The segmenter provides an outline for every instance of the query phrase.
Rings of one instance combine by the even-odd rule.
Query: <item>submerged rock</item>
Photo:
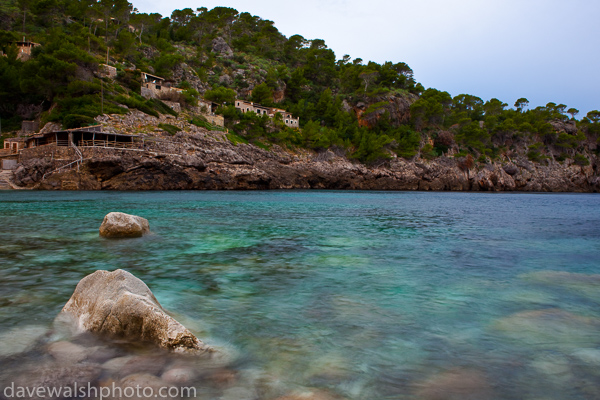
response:
[[[147,374],[159,376],[164,368],[167,361],[165,357],[157,356],[137,356],[128,360],[119,370],[119,376],[124,377],[135,374]]]
[[[31,348],[47,333],[48,329],[42,326],[32,325],[31,326],[17,327],[0,334],[0,356],[9,356],[23,352]]]
[[[571,355],[576,358],[580,361],[586,364],[596,367],[600,367],[600,349],[590,348],[582,348],[574,351]]]
[[[598,344],[598,329],[600,329],[600,319],[578,315],[559,309],[542,309],[544,310],[523,311],[497,320],[492,324],[492,328],[510,338],[526,345],[537,346],[538,349],[559,350],[575,349],[584,345],[592,346]]]
[[[581,295],[584,295],[596,300],[600,298],[600,274],[592,274],[574,273],[563,271],[537,271],[525,275],[521,275],[521,278],[534,283],[546,285],[563,287],[574,291]]]
[[[447,400],[458,399],[463,400],[474,399],[485,399],[494,398],[493,390],[483,374],[477,371],[462,369],[457,368],[434,376],[416,385],[416,389],[415,393],[417,398],[425,400]]]
[[[540,374],[550,378],[554,384],[565,385],[573,378],[569,361],[567,358],[559,354],[550,353],[548,354],[544,354],[534,358],[530,364],[531,367]]]
[[[275,400],[343,400],[344,398],[334,393],[328,391],[317,389],[308,389],[301,391],[295,391],[282,397],[279,397]]]
[[[88,350],[82,346],[66,341],[59,341],[53,343],[48,346],[48,353],[55,359],[59,362],[63,363],[72,364],[78,363],[86,359],[88,354]]]
[[[147,219],[138,216],[117,212],[111,212],[105,216],[99,230],[100,236],[108,238],[123,238],[140,237],[150,232],[149,224]]]
[[[102,369],[106,371],[110,374],[116,374],[131,360],[136,357],[130,355],[128,356],[124,356],[111,359],[107,361],[101,365]]]
[[[95,386],[95,382],[101,373],[101,369],[95,365],[64,366],[54,363],[42,363],[30,369],[21,369],[16,371],[10,383],[6,382],[3,385],[5,389],[3,393],[8,398],[16,398],[32,400],[51,400],[63,398],[76,398],[81,395],[80,388],[88,388],[88,385]]]
[[[179,368],[175,367],[167,370],[161,375],[161,379],[168,383],[177,385],[182,384],[187,384],[193,381],[197,376],[196,372],[190,368]]]
[[[166,400],[177,399],[180,397],[169,395],[172,393],[179,393],[175,386],[168,383],[153,375],[141,373],[143,374],[133,374],[121,380],[117,386],[121,388],[124,394],[124,395],[118,398],[122,400],[128,399],[135,400],[146,400],[150,397],[159,400]],[[140,391],[132,391],[126,388],[139,388],[138,387],[143,389]],[[131,393],[135,393],[133,396],[129,396],[127,390]],[[149,393],[153,394],[150,396],[146,395]],[[117,400],[117,398],[113,398],[113,400]]]
[[[523,275],[522,276],[523,278],[541,283],[563,285],[568,285],[572,284],[579,285],[579,284],[600,287],[600,274],[592,274],[574,273],[563,271],[538,271]]]
[[[76,332],[92,332],[113,338],[121,338],[137,342],[145,342],[154,344],[161,348],[181,352],[191,352],[196,353],[213,350],[197,338],[186,328],[166,313],[145,283],[130,273],[120,269],[112,272],[104,271],[97,271],[81,280],[77,286],[72,296],[59,315],[58,320],[68,320],[73,323]]]

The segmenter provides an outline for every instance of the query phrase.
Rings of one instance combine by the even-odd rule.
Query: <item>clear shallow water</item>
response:
[[[297,191],[290,192],[0,192],[0,334],[30,324],[50,325],[82,277],[98,269],[124,268],[146,282],[162,305],[206,341],[233,349],[238,356],[232,368],[263,373],[286,388],[321,387],[350,399],[389,399],[434,398],[433,389],[462,391],[460,382],[470,381],[489,398],[516,399],[600,399],[600,195],[425,193]],[[109,241],[98,237],[98,228],[106,212],[120,211],[147,217],[154,235],[140,239]]]

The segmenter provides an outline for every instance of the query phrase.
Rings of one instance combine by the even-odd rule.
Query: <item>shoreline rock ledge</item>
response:
[[[111,212],[105,216],[103,221],[99,229],[100,236],[108,238],[132,238],[141,237],[146,234],[150,233],[149,223],[147,219],[141,217],[120,212]]]
[[[143,342],[153,344],[161,348],[180,353],[197,354],[214,351],[210,346],[206,345],[181,324],[166,313],[146,284],[127,271],[119,269],[111,272],[99,270],[83,278],[78,284],[72,296],[63,308],[56,319],[72,324],[76,333],[91,332],[111,338],[125,339],[134,342]]]

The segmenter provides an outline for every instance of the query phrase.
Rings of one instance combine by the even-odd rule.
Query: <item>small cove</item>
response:
[[[81,278],[99,269],[125,269],[146,282],[164,308],[206,342],[224,349],[229,359],[222,366],[236,375],[225,385],[204,387],[197,398],[226,398],[237,390],[240,398],[276,398],[294,390],[322,389],[349,399],[402,399],[427,398],[433,388],[453,386],[445,381],[469,382],[489,399],[592,399],[600,397],[600,196],[585,194],[520,194],[304,191],[240,192],[185,192],[0,192],[0,356],[13,337],[49,328]],[[98,229],[105,213],[120,211],[148,218],[153,235],[139,239],[108,240],[98,237]],[[29,353],[22,364],[35,362],[36,355]],[[116,349],[115,356],[129,354],[130,349]]]

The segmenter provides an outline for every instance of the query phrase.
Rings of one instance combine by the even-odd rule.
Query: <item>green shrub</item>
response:
[[[21,128],[21,124],[22,120],[19,116],[14,115],[8,118],[4,117],[3,116],[1,121],[2,123],[0,135],[2,133],[19,130]],[[3,148],[2,143],[0,143],[0,148]]]
[[[95,125],[97,124],[94,118],[85,115],[69,114],[63,118],[63,124],[66,130],[67,129],[77,128],[81,127]]]
[[[576,154],[573,158],[575,164],[581,166],[586,166],[590,164],[589,160],[584,155],[580,154]]]
[[[182,93],[183,98],[187,105],[196,106],[198,105],[198,101],[199,93],[196,89],[190,88],[185,90]]]
[[[538,142],[528,146],[529,151],[530,150],[538,150],[544,147],[543,143],[539,142]]]
[[[529,160],[535,162],[539,162],[545,158],[546,158],[539,150],[543,148],[544,148],[544,144],[540,142],[536,142],[536,143],[529,145],[528,148],[527,156]]]
[[[233,103],[235,100],[236,94],[234,90],[230,89],[221,86],[215,88],[211,90],[207,90],[204,94],[205,99],[219,104],[228,103]]]
[[[379,109],[384,108],[390,104],[389,101],[383,101],[371,105],[365,110],[364,114],[369,114],[379,110]]]
[[[425,144],[421,150],[421,154],[423,158],[431,160],[437,156],[432,144],[428,143],[426,144]]]
[[[140,92],[141,88],[141,75],[139,71],[125,70],[119,70],[117,73],[117,80],[132,91],[135,92]]]
[[[132,96],[127,97],[122,95],[119,95],[114,98],[114,100],[121,104],[125,105],[130,108],[135,108],[147,114],[158,118],[159,116],[158,112],[152,108],[144,101]]]
[[[158,124],[158,127],[162,129],[168,133],[172,136],[173,136],[178,132],[182,130],[178,127],[170,124],[159,123],[161,124]]]
[[[157,99],[148,99],[147,101],[146,99],[146,104],[151,107],[152,107],[162,114],[167,114],[175,116],[179,116],[177,115],[179,114],[170,107],[163,102]]]
[[[174,110],[161,101],[156,99],[147,99],[147,100],[136,94],[130,93],[130,96],[118,95],[114,97],[114,100],[119,103],[123,104],[130,108],[135,108],[147,114],[154,116],[158,118],[159,116],[159,112],[163,114],[169,114],[174,116],[178,115]]]
[[[248,144],[248,141],[244,138],[232,132],[226,134],[226,136],[232,144],[236,145],[240,143]]]
[[[209,122],[207,121],[205,117],[201,116],[197,116],[188,121],[190,122],[190,123],[196,126],[204,128],[210,131],[224,130],[222,129],[224,128],[217,126],[213,125]]]
[[[541,161],[543,157],[541,153],[539,151],[535,150],[531,150],[527,152],[527,156],[530,161],[535,162],[539,162]]]
[[[43,123],[48,122],[60,122],[64,124],[78,124],[77,120],[72,117],[65,119],[70,115],[85,116],[93,119],[95,117],[102,114],[122,114],[127,111],[123,108],[117,106],[111,102],[112,96],[105,96],[104,103],[102,103],[100,94],[90,94],[77,97],[68,97],[56,101],[57,107],[53,108],[46,118],[43,118]],[[83,124],[89,124],[84,121]],[[71,127],[79,127],[80,125]]]
[[[261,141],[257,140],[256,140],[252,142],[254,143],[253,144],[262,149],[265,150],[269,151],[270,149],[270,145]]]
[[[417,154],[419,147],[421,138],[419,134],[411,129],[407,126],[402,126],[395,130],[392,137],[396,140],[398,146],[396,150],[396,154],[400,157],[408,159],[413,157]]]
[[[80,80],[76,80],[69,83],[67,87],[67,96],[79,96],[88,94],[99,93],[101,92],[101,84],[94,82],[89,82]]]

